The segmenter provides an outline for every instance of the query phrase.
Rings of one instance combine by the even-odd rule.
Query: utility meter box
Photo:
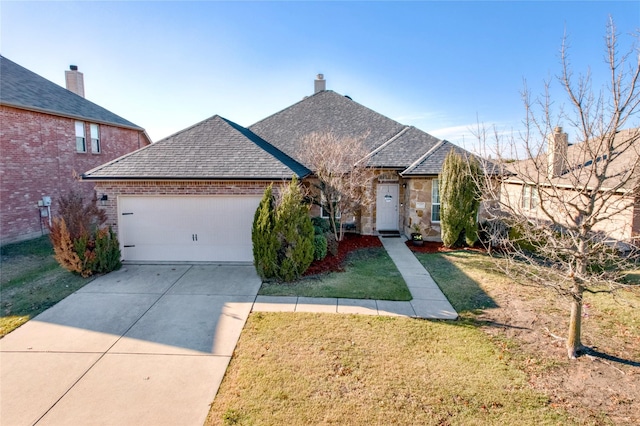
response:
[[[44,196],[42,197],[43,205],[46,206],[51,206],[51,197],[49,196]]]

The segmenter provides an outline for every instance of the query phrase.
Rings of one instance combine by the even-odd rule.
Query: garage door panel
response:
[[[119,228],[123,258],[130,261],[239,261],[252,262],[251,226],[255,212],[261,197],[249,196],[231,196],[165,197],[158,196],[134,197],[119,197]]]

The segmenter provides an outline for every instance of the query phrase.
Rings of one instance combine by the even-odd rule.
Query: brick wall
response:
[[[93,184],[86,182],[80,182],[73,177],[150,143],[140,131],[99,124],[100,130],[101,153],[91,153],[89,121],[85,121],[85,132],[87,144],[87,153],[76,153],[75,130],[75,120],[47,114],[0,106],[0,240],[1,244],[39,236],[42,232],[40,214],[37,203],[44,196],[51,196],[54,216],[59,198],[73,190],[78,191],[88,198],[93,197]]]

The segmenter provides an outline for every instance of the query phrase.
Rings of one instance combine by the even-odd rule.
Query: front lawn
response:
[[[528,384],[526,374],[510,365],[482,331],[463,322],[436,322],[401,318],[290,313],[253,313],[244,329],[218,394],[212,406],[206,425],[266,425],[343,424],[353,425],[396,424],[400,425],[419,424],[499,425],[578,424],[561,410],[551,407],[543,393],[532,389]]]
[[[48,237],[44,236],[36,239],[3,246],[0,250],[1,259],[0,288],[1,295],[0,310],[0,338],[10,332],[88,283],[92,279],[86,279],[71,273],[61,268],[53,258],[53,250]]]
[[[372,247],[356,250],[348,254],[344,265],[344,272],[337,272],[308,276],[292,283],[264,282],[259,292],[260,295],[322,297],[410,301],[411,294],[397,268],[383,247]]]

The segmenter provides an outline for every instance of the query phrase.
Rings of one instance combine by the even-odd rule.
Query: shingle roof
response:
[[[0,104],[24,109],[33,110],[58,115],[141,130],[142,128],[129,121],[46,79],[19,65],[0,55]]]
[[[404,169],[422,156],[440,142],[440,140],[412,126],[406,127],[393,138],[379,148],[370,155],[368,163],[372,167]]]
[[[470,155],[469,152],[443,139],[436,144],[421,157],[400,174],[409,177],[413,176],[430,175],[437,175],[441,172],[444,161],[449,152],[453,149],[461,155],[466,156]]]
[[[536,158],[519,161],[509,165],[509,169],[513,174],[509,182],[521,183],[539,180],[541,184],[572,188],[581,187],[606,189],[619,187],[619,192],[631,192],[640,190],[640,127],[618,131],[613,135],[607,134],[569,146],[567,150],[566,167],[562,175],[547,180],[544,176],[539,179],[538,171],[546,172],[548,167],[548,154],[543,154]],[[607,149],[610,142],[613,147],[612,157],[608,159],[606,173],[602,166],[605,162]],[[598,182],[599,178],[603,178],[603,182]]]
[[[97,180],[192,179],[200,180],[215,179],[245,180],[262,179],[268,180],[279,179],[289,179],[295,174],[299,179],[309,174],[309,170],[247,129],[216,115],[184,130],[87,172],[81,177],[86,180]]]
[[[304,148],[302,142],[304,137],[314,132],[321,133],[331,132],[338,137],[356,137],[365,136],[364,141],[365,146],[369,151],[373,151],[402,131],[405,126],[358,103],[344,96],[329,90],[325,90],[308,97],[297,103],[250,126],[249,129],[293,158],[298,158],[300,153]]]

